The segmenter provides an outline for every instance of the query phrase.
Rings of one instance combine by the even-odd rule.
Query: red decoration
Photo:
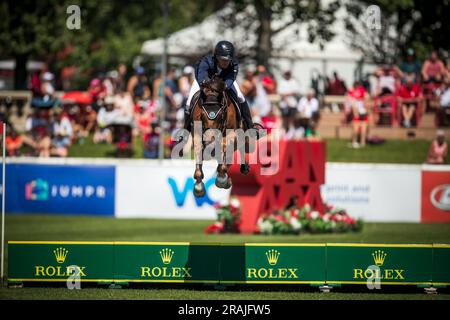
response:
[[[237,197],[241,204],[241,219],[240,232],[245,233],[253,233],[257,230],[256,225],[259,216],[263,213],[271,212],[277,208],[285,207],[293,197],[297,197],[297,207],[301,207],[308,202],[314,210],[324,213],[324,206],[320,192],[320,187],[325,181],[325,143],[321,141],[279,141],[278,149],[279,153],[278,160],[276,154],[264,157],[258,157],[258,164],[250,164],[251,170],[246,177],[240,173],[240,166],[236,164],[231,166],[229,171],[233,181],[231,195]],[[266,143],[262,138],[258,143],[257,153],[261,144]],[[266,175],[262,174],[264,168],[271,173]],[[235,159],[240,154],[236,152]],[[271,150],[270,146],[266,149]]]

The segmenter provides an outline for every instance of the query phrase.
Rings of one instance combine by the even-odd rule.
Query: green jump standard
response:
[[[346,244],[330,243],[308,244],[278,243],[247,243],[243,244],[160,242],[89,242],[67,241],[9,241],[8,246],[8,283],[27,282],[64,282],[78,278],[82,282],[107,283],[192,283],[215,284],[302,284],[319,285],[364,284],[375,281],[382,285],[450,286],[450,244]]]

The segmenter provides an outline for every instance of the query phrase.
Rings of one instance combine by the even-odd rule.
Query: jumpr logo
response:
[[[49,191],[49,187],[48,182],[42,179],[38,179],[30,182],[25,185],[25,196],[26,200],[31,200],[44,201],[48,199]]]
[[[44,201],[55,198],[69,199],[70,198],[89,198],[104,199],[106,196],[106,187],[101,185],[96,186],[92,185],[63,185],[51,184],[47,181],[39,178],[37,179],[25,184],[25,199],[33,201]]]
[[[204,197],[198,198],[193,195],[193,190],[195,181],[192,177],[185,180],[184,188],[182,190],[178,187],[175,179],[169,176],[168,182],[172,190],[176,203],[178,207],[183,207],[186,200],[188,194],[192,195],[198,208],[200,207],[205,203],[210,205],[214,205],[215,201],[209,198],[208,191],[211,186],[215,184],[215,176],[205,181],[205,185],[206,193]]]

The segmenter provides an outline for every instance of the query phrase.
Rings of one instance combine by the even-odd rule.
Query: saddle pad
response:
[[[224,107],[220,104],[209,104],[205,105],[206,104],[202,105],[202,107],[205,112],[207,116],[210,120],[215,120],[218,115],[220,114],[221,110]]]

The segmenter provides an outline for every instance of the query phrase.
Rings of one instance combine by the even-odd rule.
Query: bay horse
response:
[[[194,144],[194,152],[196,163],[194,175],[195,182],[193,191],[196,197],[202,197],[207,193],[203,181],[204,176],[202,168],[202,157],[204,149],[210,144],[216,142],[209,140],[204,141],[204,134],[209,129],[217,129],[222,133],[221,152],[220,156],[222,161],[217,167],[217,175],[215,180],[215,184],[218,188],[229,189],[233,183],[227,172],[231,163],[227,163],[226,158],[227,145],[233,144],[233,152],[236,147],[236,135],[232,133],[227,135],[227,129],[233,129],[231,133],[238,129],[244,129],[237,103],[227,91],[224,82],[221,78],[214,76],[211,80],[209,84],[205,85],[192,99],[191,116],[191,120],[194,124],[191,131]],[[247,159],[240,167],[241,174],[247,174],[250,170]],[[201,123],[201,130],[194,129]]]

